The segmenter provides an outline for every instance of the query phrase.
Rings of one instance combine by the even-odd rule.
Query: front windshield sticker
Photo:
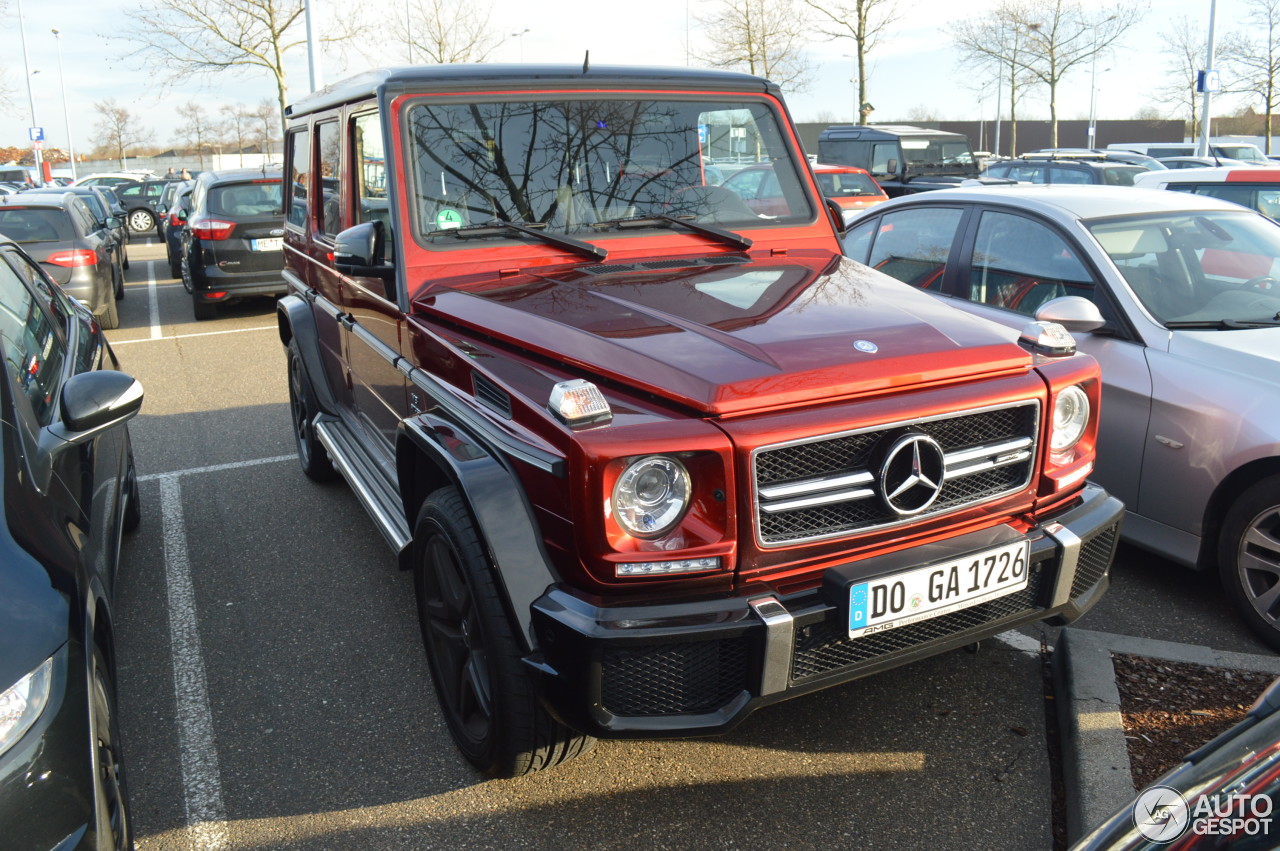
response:
[[[436,215],[435,222],[437,229],[455,229],[461,227],[463,220],[461,215],[457,210],[450,208],[441,208]]]
[[[782,277],[783,270],[761,270],[738,275],[724,280],[700,282],[694,285],[697,291],[744,310],[750,309],[770,287]]]

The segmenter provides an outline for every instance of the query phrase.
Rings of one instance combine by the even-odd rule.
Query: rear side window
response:
[[[1091,175],[1083,169],[1070,168],[1059,166],[1052,166],[1049,170],[1049,183],[1054,184],[1089,184],[1093,182]]]
[[[287,173],[289,177],[290,189],[286,217],[288,223],[305,229],[309,213],[308,190],[311,170],[310,137],[308,128],[304,127],[290,132],[287,141]]]
[[[930,208],[905,210],[888,214],[882,218],[871,249],[868,265],[904,282],[923,289],[938,291],[942,289],[946,265],[963,213],[959,208]]]
[[[1103,181],[1106,185],[1125,186],[1133,186],[1135,181],[1135,176],[1147,170],[1140,167],[1117,166],[1105,168],[1103,172]]]
[[[1253,207],[1254,187],[1242,185],[1218,184],[1220,185],[1200,185],[1195,188],[1195,193],[1228,201],[1247,207]]]
[[[339,126],[336,120],[317,125],[320,185],[322,193],[322,200],[319,210],[319,230],[327,236],[334,237],[342,228],[342,214],[340,178],[340,135]]]
[[[69,216],[65,210],[53,208],[0,208],[0,233],[20,243],[50,242],[71,240],[75,236]]]
[[[209,215],[247,218],[277,215],[281,213],[281,182],[273,180],[256,180],[247,182],[214,185],[209,190],[206,209]]]

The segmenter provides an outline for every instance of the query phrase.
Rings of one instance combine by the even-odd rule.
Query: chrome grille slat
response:
[[[758,448],[752,455],[757,534],[761,545],[767,547],[838,536],[898,525],[993,499],[1027,487],[1033,474],[1040,405],[1035,399],[1008,406],[971,410],[934,418],[900,422]],[[937,500],[925,512],[908,517],[896,515],[880,498],[879,471],[872,469],[878,446],[909,430],[923,432],[937,441],[944,451],[945,474]]]

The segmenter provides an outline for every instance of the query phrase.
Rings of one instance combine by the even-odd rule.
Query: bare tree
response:
[[[453,0],[408,0],[378,27],[373,29],[375,50],[385,50],[387,42],[402,45],[406,62],[442,64],[485,61],[504,40],[492,21],[492,6],[457,2]]]
[[[224,144],[233,145],[239,157],[239,166],[244,167],[244,148],[249,144],[254,120],[253,114],[242,104],[222,106],[223,121],[221,125]]]
[[[113,98],[94,105],[99,118],[94,128],[100,147],[110,152],[111,156],[117,158],[121,169],[126,168],[125,160],[130,149],[151,143],[154,137],[153,133],[140,127],[137,118],[131,114],[127,108],[119,106]]]
[[[1198,134],[1198,97],[1195,91],[1198,72],[1205,57],[1207,38],[1206,31],[1187,17],[1183,16],[1170,21],[1170,26],[1159,33],[1162,45],[1161,52],[1168,60],[1166,66],[1168,83],[1153,93],[1157,102],[1181,110],[1186,110],[1189,115],[1190,137],[1195,138]]]
[[[304,0],[152,0],[149,4],[127,14],[138,24],[127,38],[141,45],[131,54],[140,56],[167,75],[168,82],[175,83],[228,71],[262,70],[270,74],[276,86],[278,109],[281,120],[288,101],[285,55],[296,48],[305,47]],[[342,42],[351,39],[355,18],[350,16],[333,16],[326,23],[325,43]]]
[[[810,29],[791,0],[716,0],[711,15],[696,18],[704,28],[708,44],[706,51],[695,55],[698,60],[713,67],[740,69],[769,79],[791,93],[804,91],[808,86],[813,67],[805,54],[805,38]]]
[[[1112,47],[1142,16],[1146,9],[1137,5],[1120,3],[1097,12],[1085,9],[1078,0],[1039,0],[1019,6],[1015,23],[1032,37],[1026,40],[1026,50],[1018,64],[1048,89],[1050,113],[1050,147],[1058,147],[1058,127],[1057,94],[1059,85],[1067,74]]]
[[[201,105],[196,102],[188,102],[177,108],[177,113],[182,121],[176,137],[182,144],[195,147],[199,161],[200,170],[205,170],[205,149],[215,134],[215,128]]]
[[[1004,0],[998,6],[979,16],[957,22],[948,30],[960,51],[962,62],[980,67],[985,66],[994,74],[998,92],[1008,85],[1010,122],[1009,149],[1011,155],[1017,154],[1017,109],[1020,98],[1035,80],[1026,67],[1030,34],[1022,22],[1027,14],[1027,0]]]
[[[1220,49],[1221,57],[1237,76],[1239,82],[1231,86],[1231,91],[1252,93],[1261,97],[1264,117],[1265,154],[1271,153],[1272,113],[1280,97],[1277,87],[1280,76],[1280,0],[1245,0],[1249,10],[1246,15],[1248,26],[1225,39]]]
[[[264,157],[264,163],[270,161],[273,143],[282,138],[282,134],[278,133],[281,117],[274,104],[268,99],[264,98],[251,114],[254,121],[253,128],[254,138]]]
[[[858,123],[865,124],[873,108],[868,99],[867,89],[868,79],[867,57],[880,42],[887,30],[902,17],[903,12],[896,5],[898,0],[805,0],[806,4],[819,14],[818,30],[831,39],[847,38],[853,41],[857,66],[858,106]]]

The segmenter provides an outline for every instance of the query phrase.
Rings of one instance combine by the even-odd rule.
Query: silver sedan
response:
[[[1093,478],[1127,504],[1124,539],[1193,569],[1216,569],[1243,618],[1271,645],[1280,650],[1280,225],[1252,211],[1210,197],[1129,188],[1004,186],[951,189],[896,198],[854,219],[844,243],[847,255],[1015,330],[1035,319],[1063,319],[1093,312],[1080,298],[1095,304],[1100,317],[1072,322],[1079,347],[1102,363],[1104,387],[1098,465]]]

